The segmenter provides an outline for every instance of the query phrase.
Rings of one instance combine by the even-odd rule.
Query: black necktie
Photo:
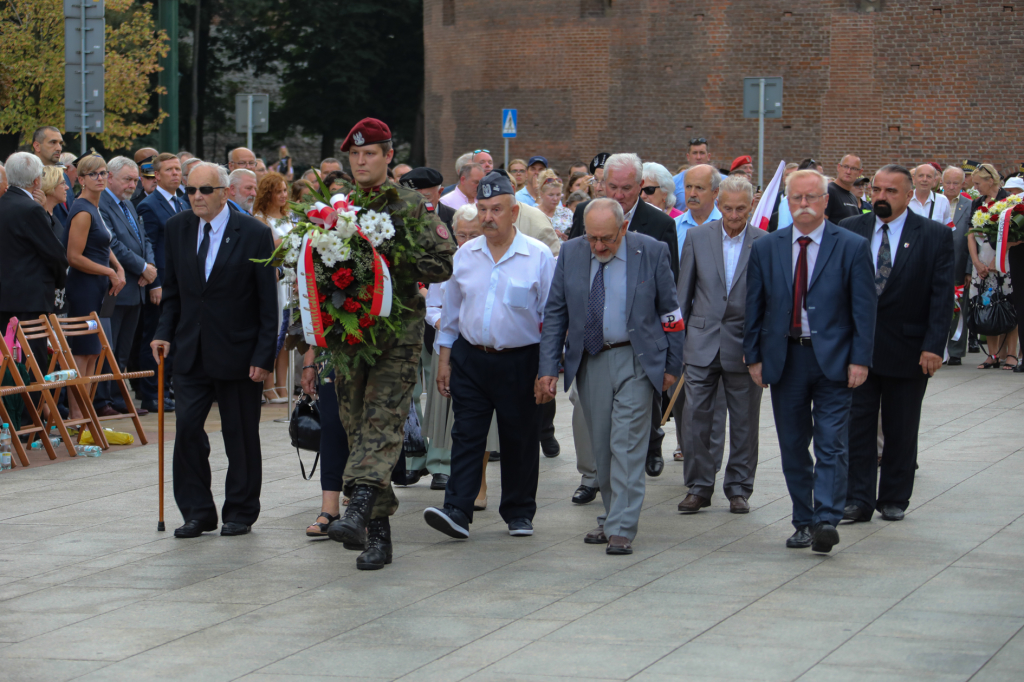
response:
[[[204,227],[204,235],[199,247],[197,256],[199,262],[200,272],[204,285],[207,281],[206,268],[206,262],[210,244],[210,232],[212,227],[210,223],[206,223]]]

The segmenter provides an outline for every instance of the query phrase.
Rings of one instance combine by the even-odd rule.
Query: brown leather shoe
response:
[[[737,495],[729,498],[730,504],[730,512],[736,514],[745,514],[749,512],[750,508],[747,500],[743,496]]]
[[[608,538],[608,545],[606,548],[606,554],[613,555],[625,555],[632,554],[632,549],[630,541],[626,538],[622,536],[617,536],[613,535]]]
[[[687,514],[697,513],[702,508],[710,506],[710,499],[692,493],[688,495],[679,503],[677,508],[679,512]]]
[[[584,542],[587,544],[605,544],[609,542],[608,537],[604,534],[603,526],[599,526],[585,535]]]
[[[119,416],[122,414],[120,412],[110,405],[109,404],[102,407],[102,408],[96,411],[98,417],[112,417]]]

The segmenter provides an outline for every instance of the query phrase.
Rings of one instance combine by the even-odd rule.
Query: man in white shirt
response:
[[[934,192],[933,189],[939,177],[938,171],[930,164],[922,164],[912,171],[914,180],[915,191],[908,208],[920,216],[936,221],[944,225],[948,225],[952,218],[949,200],[942,194]]]
[[[483,166],[478,163],[471,162],[463,165],[460,171],[457,186],[453,191],[443,196],[440,200],[441,204],[448,207],[454,211],[464,205],[474,203],[475,201],[477,187],[484,176]]]
[[[532,536],[538,476],[540,410],[535,400],[541,326],[555,262],[548,247],[514,228],[519,211],[512,182],[504,175],[493,171],[481,180],[475,198],[484,234],[462,247],[455,255],[452,276],[446,284],[439,334],[437,388],[442,396],[452,398],[455,420],[452,432],[451,470],[443,509],[427,508],[423,516],[430,526],[456,539],[468,539],[474,503],[480,485],[483,463],[481,459],[493,413],[497,413],[502,467],[502,498],[498,509],[512,536]]]

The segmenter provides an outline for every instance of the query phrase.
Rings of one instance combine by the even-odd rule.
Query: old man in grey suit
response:
[[[950,226],[953,231],[954,249],[954,286],[964,285],[963,292],[957,301],[959,308],[953,315],[947,349],[950,365],[960,365],[968,350],[968,330],[965,321],[961,326],[961,320],[967,309],[967,297],[973,265],[968,252],[968,232],[971,228],[972,200],[960,194],[965,184],[965,172],[959,168],[951,166],[946,168],[942,175],[943,191],[950,203],[952,217]]]
[[[715,419],[716,405],[721,409],[723,401],[729,413],[730,452],[723,485],[732,513],[747,513],[757,464],[759,415],[762,391],[750,378],[743,356],[743,337],[746,297],[746,267],[754,241],[767,234],[747,222],[752,206],[753,188],[744,176],[730,176],[720,184],[718,205],[723,218],[689,229],[681,256],[678,296],[687,332],[684,346],[685,370],[683,422],[687,440],[684,463],[684,481],[690,491],[678,506],[679,512],[694,513],[710,504],[723,454],[715,445],[724,439],[724,420]]]
[[[538,402],[557,393],[558,363],[565,349],[565,389],[578,380],[579,402],[586,416],[605,514],[598,518],[599,527],[585,537],[587,544],[605,544],[607,554],[631,554],[645,491],[645,470],[655,391],[663,391],[675,383],[681,371],[683,333],[668,245],[645,235],[627,231],[628,223],[618,202],[604,198],[593,200],[584,211],[584,238],[570,240],[562,246],[549,292],[540,347]]]

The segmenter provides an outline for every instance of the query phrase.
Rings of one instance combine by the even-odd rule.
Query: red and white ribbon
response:
[[[317,225],[326,227],[329,229],[333,228],[336,223],[337,217],[337,211],[331,207],[321,202],[316,202],[306,213],[308,219],[313,223]]]
[[[995,268],[997,272],[1005,274],[1009,271],[1008,254],[1009,232],[1012,224],[1011,220],[1013,213],[1012,207],[1003,211],[1000,215],[997,223],[998,229],[997,233],[996,250]]]
[[[301,318],[305,341],[311,345],[319,347],[327,347],[324,332],[323,316],[319,302],[319,291],[316,283],[313,256],[313,247],[310,243],[310,237],[307,233],[303,240],[298,261],[297,272]]]
[[[377,251],[363,231],[360,228],[358,234],[370,244],[374,259],[374,283],[370,314],[382,317],[388,317],[391,313],[393,294],[391,277],[389,269],[383,258]]]

